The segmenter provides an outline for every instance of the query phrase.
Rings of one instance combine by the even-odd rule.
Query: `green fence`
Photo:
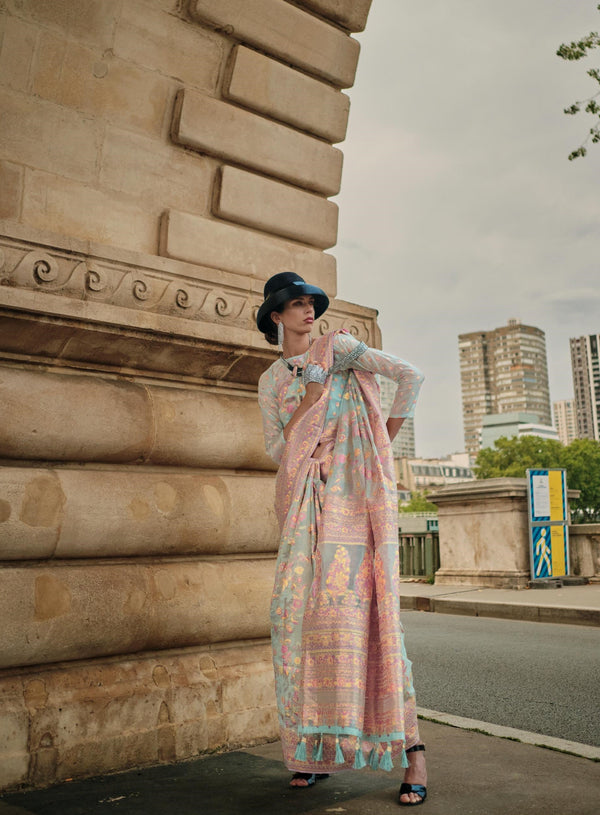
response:
[[[402,577],[421,577],[426,578],[431,577],[440,566],[439,545],[439,533],[432,531],[417,533],[400,533],[399,537],[400,551],[400,573]]]

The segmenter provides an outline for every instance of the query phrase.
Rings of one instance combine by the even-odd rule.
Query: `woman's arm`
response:
[[[334,360],[337,370],[352,368],[371,372],[385,377],[397,383],[398,387],[387,424],[391,439],[397,434],[405,418],[413,416],[416,402],[421,385],[424,379],[423,374],[413,365],[397,357],[361,344],[350,334],[341,333],[336,335],[334,347]]]
[[[400,417],[396,418],[388,417],[386,422],[386,426],[390,441],[393,441],[405,421],[405,417]]]
[[[266,453],[279,465],[285,448],[285,440],[283,430],[283,424],[280,417],[274,386],[267,371],[260,377],[258,391],[258,402],[261,410]]]

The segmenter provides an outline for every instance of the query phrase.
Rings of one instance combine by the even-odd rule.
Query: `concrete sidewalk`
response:
[[[484,588],[475,586],[441,586],[409,581],[401,581],[401,607],[407,610],[412,609],[422,611],[522,620],[600,626],[600,583],[592,583],[581,586],[566,586],[555,589],[526,589],[520,590]]]
[[[390,773],[366,770],[337,774],[309,789],[289,790],[289,773],[283,765],[279,742],[178,764],[157,767],[64,784],[46,790],[5,795],[0,800],[0,815],[106,815],[111,812],[129,815],[247,815],[258,812],[262,815],[327,815],[335,813],[351,815],[388,815],[407,810],[398,808],[397,795],[403,772],[399,766]],[[600,797],[600,763],[547,749],[422,720],[420,733],[427,746],[429,796],[420,812],[439,815],[598,815]]]

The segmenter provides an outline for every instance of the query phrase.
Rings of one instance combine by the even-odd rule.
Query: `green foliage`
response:
[[[416,491],[412,492],[410,501],[405,505],[399,506],[399,511],[403,513],[424,512],[432,512],[437,513],[438,509],[436,505],[427,500],[428,491],[424,490],[425,491]]]
[[[591,523],[600,521],[600,443],[589,439],[577,439],[568,446],[563,448],[560,466],[567,470],[567,483],[570,488],[580,490],[581,496],[575,501],[571,502],[573,522]]]
[[[525,477],[527,468],[550,468],[562,466],[559,463],[561,451],[564,449],[560,442],[550,439],[544,439],[534,436],[522,436],[510,438],[502,437],[495,442],[495,448],[486,448],[480,451],[475,466],[476,477],[480,479],[500,477]]]
[[[587,154],[586,143],[591,140],[594,145],[600,141],[600,106],[596,100],[600,95],[600,90],[586,99],[576,102],[563,110],[566,115],[576,115],[583,110],[594,117],[595,121],[583,143],[576,149],[571,152],[568,157],[570,161]],[[595,31],[577,41],[573,41],[569,44],[562,44],[556,52],[559,57],[568,61],[575,61],[587,57],[592,50],[600,47],[600,36]],[[592,68],[586,73],[600,86],[600,69]],[[598,8],[600,12],[600,4]]]
[[[529,436],[509,438],[503,437],[495,442],[495,447],[481,450],[478,456],[475,468],[477,478],[482,479],[500,477],[525,477],[527,469],[565,468],[567,472],[567,484],[569,488],[579,490],[581,494],[579,498],[571,501],[572,517],[574,522],[592,523],[600,521],[600,443],[589,439],[578,439],[565,447],[556,441]]]

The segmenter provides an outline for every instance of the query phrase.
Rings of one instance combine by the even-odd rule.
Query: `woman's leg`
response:
[[[403,642],[403,656],[405,672],[404,679],[405,686],[404,699],[405,725],[407,758],[410,766],[406,769],[403,781],[407,784],[427,786],[427,775],[425,755],[425,750],[410,749],[422,744],[419,733],[415,694],[412,676],[412,664],[408,658]],[[416,805],[422,801],[422,796],[415,792],[408,792],[401,795],[399,799],[401,804],[410,805]]]
[[[405,784],[427,786],[427,774],[425,756],[424,750],[409,750],[411,751],[406,753],[409,763],[409,767],[405,770],[404,781]],[[401,794],[399,799],[401,804],[414,805],[419,803],[424,799],[416,792],[412,791]]]

